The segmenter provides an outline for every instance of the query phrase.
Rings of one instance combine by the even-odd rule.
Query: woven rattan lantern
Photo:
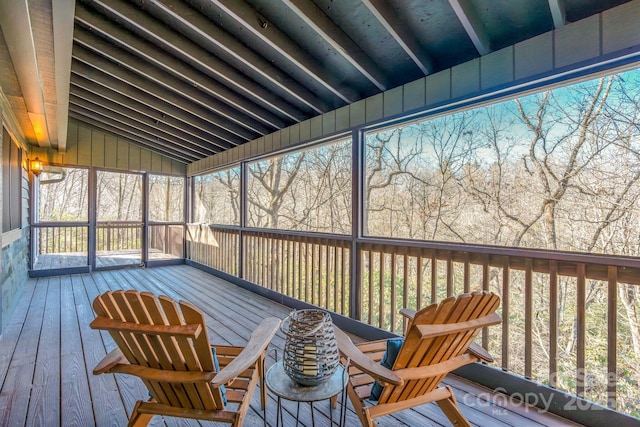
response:
[[[328,312],[317,309],[306,309],[304,310],[295,310],[282,322],[281,329],[286,336],[283,360],[284,370],[293,380],[300,384],[310,386],[318,385],[333,375],[339,363],[339,352],[331,318]]]

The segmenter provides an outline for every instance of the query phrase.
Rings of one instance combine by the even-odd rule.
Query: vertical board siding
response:
[[[600,54],[600,15],[595,15],[564,27],[555,32],[555,67],[563,67],[569,65],[595,57]]]
[[[187,174],[187,165],[134,144],[86,125],[70,120],[67,135],[67,151],[63,153],[58,153],[52,150],[47,151],[37,148],[33,149],[34,154],[46,158],[51,164],[62,164],[68,166],[89,166],[102,168],[173,174]]]

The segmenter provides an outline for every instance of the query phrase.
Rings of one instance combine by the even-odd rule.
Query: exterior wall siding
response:
[[[111,169],[182,175],[186,174],[186,164],[177,161],[140,147],[125,140],[95,129],[88,125],[70,119],[68,128],[66,152],[62,153],[52,150],[43,150],[33,146],[31,151],[32,155],[38,156],[48,164],[88,166]]]
[[[25,227],[20,230],[20,237],[2,249],[2,309],[3,329],[10,320],[16,304],[24,289],[28,279],[29,259],[29,227]]]
[[[347,132],[357,127],[381,124],[398,118],[422,114],[432,109],[482,96],[487,96],[518,87],[522,88],[535,87],[546,79],[562,73],[569,73],[613,59],[638,54],[640,50],[640,33],[637,29],[637,23],[640,19],[640,0],[635,0],[599,14],[491,53],[463,64],[441,71],[299,123],[226,151],[187,165],[187,175],[192,176],[249,158],[266,154],[294,145]]]

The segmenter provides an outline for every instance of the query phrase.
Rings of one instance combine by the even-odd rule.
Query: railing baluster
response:
[[[346,310],[346,302],[347,298],[345,284],[345,279],[347,276],[346,267],[347,263],[347,259],[345,255],[345,249],[343,246],[341,249],[341,265],[342,263],[341,270],[341,290],[340,294],[341,298],[341,314],[346,315],[348,314]]]
[[[502,338],[502,368],[507,371],[509,367],[509,334],[510,320],[509,316],[510,310],[510,299],[509,295],[510,289],[510,274],[509,259],[505,258],[502,268]],[[483,266],[483,270],[485,270],[483,280],[488,281],[489,272],[488,257],[487,257]]]
[[[380,252],[379,261],[379,273],[378,306],[378,324],[377,326],[384,329],[385,308],[384,299],[386,280],[385,281],[386,259],[386,255],[383,247]]]
[[[532,344],[533,298],[532,273],[532,260],[528,257],[525,262],[525,311],[525,377],[530,379],[532,376]]]
[[[373,268],[373,247],[369,251],[369,263],[368,268],[369,288],[368,290],[369,294],[368,301],[369,305],[368,310],[368,323],[373,325],[373,273],[374,269]]]
[[[617,280],[618,270],[616,266],[608,266],[608,311],[607,315],[608,325],[608,337],[607,342],[608,346],[607,357],[607,365],[608,369],[607,376],[607,406],[612,409],[616,410],[617,396],[616,386],[617,382],[617,323],[618,285]]]
[[[490,261],[489,257],[485,255],[483,259],[482,287],[483,291],[489,290],[490,282],[490,266],[489,261]],[[484,327],[482,331],[482,336],[481,338],[483,347],[489,349],[489,335],[488,328]]]
[[[417,294],[416,303],[416,309],[418,310],[422,308],[422,296],[423,274],[423,261],[422,254],[420,254],[415,258],[417,259],[416,274],[416,290]]]
[[[397,297],[396,293],[396,289],[397,283],[396,284],[397,268],[397,257],[395,253],[390,254],[391,264],[391,273],[390,306],[390,331],[395,331],[396,321]]]
[[[581,263],[576,265],[576,295],[576,328],[577,332],[576,343],[577,347],[576,354],[576,365],[577,369],[576,374],[576,394],[580,396],[584,396],[585,388],[585,341],[586,319],[586,309],[585,305],[586,301],[586,265]]]
[[[438,268],[436,255],[435,250],[431,256],[431,299],[430,303],[433,304],[437,302],[437,290]]]
[[[469,293],[470,291],[470,268],[469,253],[465,253],[464,260],[463,269],[464,267],[463,278],[463,292],[465,293]]]
[[[338,286],[339,274],[338,270],[339,264],[338,260],[339,256],[339,251],[338,242],[335,240],[333,249],[334,259],[333,272],[334,270],[333,285],[333,311],[338,313],[338,299],[339,291]]]
[[[553,387],[557,387],[557,379],[558,371],[557,367],[558,331],[558,266],[556,261],[550,261],[549,266],[549,350],[549,385]]]
[[[330,253],[329,242],[325,246],[325,276],[324,281],[325,279],[325,303],[324,308],[329,309],[330,307],[330,276],[331,278],[330,272],[330,268],[331,264],[330,259]]]
[[[409,308],[409,303],[408,299],[409,295],[409,257],[407,252],[404,255],[403,284],[403,308]]]
[[[449,253],[446,260],[446,276],[447,274],[446,281],[446,289],[447,297],[452,297],[454,293],[454,282],[453,261]]]

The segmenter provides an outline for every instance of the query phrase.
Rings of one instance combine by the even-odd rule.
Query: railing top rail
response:
[[[35,228],[47,228],[58,227],[62,228],[81,227],[88,227],[90,223],[86,222],[41,222],[35,223],[30,225],[30,227]]]
[[[395,239],[366,237],[357,239],[357,242],[369,247],[382,246],[394,246],[406,248],[426,249],[447,252],[459,252],[489,256],[501,256],[511,258],[525,258],[582,264],[636,268],[640,268],[640,258],[602,254],[595,254],[537,249],[470,244]]]

